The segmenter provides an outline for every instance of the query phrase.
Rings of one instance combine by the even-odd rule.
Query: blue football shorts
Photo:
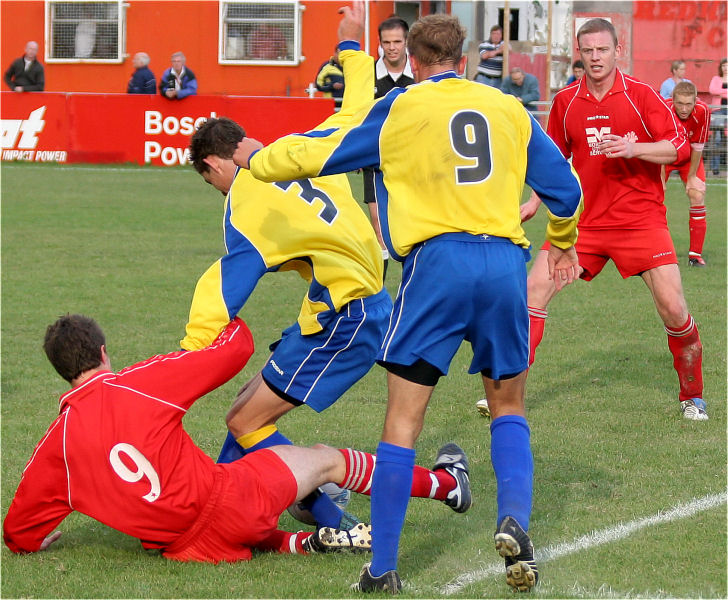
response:
[[[527,308],[526,263],[530,258],[530,251],[514,244],[506,238],[462,233],[446,233],[415,246],[404,262],[402,279],[383,346],[377,361],[409,366],[421,359],[447,374],[450,363],[464,340],[470,341],[473,351],[473,358],[469,370],[471,374],[482,372],[493,380],[515,375],[528,368],[528,347],[529,325]]]
[[[262,378],[279,395],[307,405],[319,413],[330,406],[348,389],[369,371],[374,364],[386,331],[392,307],[392,301],[387,291],[383,289],[375,295],[350,302],[342,308],[321,332],[310,335],[302,335],[299,325],[295,323],[283,331],[281,339],[270,346],[273,353],[262,370]]]

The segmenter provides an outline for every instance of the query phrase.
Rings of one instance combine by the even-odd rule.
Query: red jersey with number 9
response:
[[[101,372],[60,397],[60,413],[37,446],[23,473],[22,479],[4,522],[4,541],[13,552],[37,552],[46,536],[72,511],[78,511],[122,532],[140,539],[149,547],[165,547],[190,528],[209,498],[213,485],[214,463],[192,440],[182,427],[182,418],[197,399],[229,380],[245,365],[253,351],[252,335],[242,319],[234,319],[213,344],[201,350],[159,355],[118,372]]]

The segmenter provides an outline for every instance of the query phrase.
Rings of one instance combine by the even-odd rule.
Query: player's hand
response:
[[[56,531],[46,536],[41,544],[40,551],[46,550],[47,548],[61,537],[62,533],[61,531]]]
[[[176,89],[170,89],[165,91],[165,95],[169,98],[173,98],[177,96],[177,92]]]
[[[361,0],[355,0],[352,7],[346,6],[339,9],[338,12],[343,15],[338,27],[338,41],[350,40],[359,41],[364,33],[365,12],[364,7],[364,2]]]
[[[572,283],[578,279],[583,270],[579,265],[578,260],[578,256],[573,246],[567,249],[561,249],[552,244],[549,248],[547,257],[549,274],[549,278],[553,281],[557,291],[559,291],[567,285]]]
[[[602,140],[598,145],[599,151],[608,158],[632,158],[635,153],[635,145],[636,139],[632,139],[632,136],[628,135],[623,137],[612,134],[605,134]]]
[[[15,92],[22,92],[24,91],[23,87],[18,85],[14,89]]]
[[[531,219],[536,213],[541,203],[541,200],[535,192],[532,192],[527,202],[526,202],[520,206],[520,218],[522,223],[527,221]]]
[[[244,137],[238,144],[232,158],[234,163],[238,166],[245,169],[249,169],[249,161],[251,156],[254,152],[263,148],[263,144],[257,140],[252,138]]]

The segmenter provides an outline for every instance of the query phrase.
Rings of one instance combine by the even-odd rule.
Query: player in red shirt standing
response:
[[[27,464],[3,525],[3,538],[10,551],[22,553],[44,550],[62,535],[53,529],[74,510],[142,541],[144,548],[159,549],[167,559],[206,562],[250,560],[252,548],[289,553],[309,553],[347,548],[370,549],[370,527],[360,523],[350,531],[323,528],[315,532],[288,533],[277,529],[278,519],[286,508],[329,480],[358,493],[369,493],[375,456],[350,449],[338,450],[320,444],[310,448],[282,445],[265,448],[228,464],[216,464],[192,440],[182,427],[182,418],[196,400],[232,378],[246,364],[253,351],[253,337],[242,319],[233,319],[211,345],[199,350],[158,355],[114,374],[111,367],[103,333],[93,319],[79,315],[66,315],[47,328],[44,348],[51,363],[73,388],[61,397],[59,414],[35,449]],[[471,503],[467,467],[454,467],[449,457],[458,446],[447,444],[440,450],[435,471],[417,468],[412,488],[413,495],[441,500],[458,512],[465,512]]]
[[[692,82],[684,81],[675,85],[672,98],[666,101],[685,128],[691,148],[690,161],[679,165],[673,164],[664,166],[663,182],[667,182],[671,172],[677,171],[685,185],[685,190],[690,202],[689,221],[690,242],[689,247],[689,266],[704,267],[706,263],[702,256],[702,251],[707,228],[705,200],[706,180],[702,157],[704,146],[708,141],[711,112],[708,105],[697,98],[697,90]]]
[[[584,194],[584,209],[579,222],[579,237],[576,245],[583,278],[588,281],[596,277],[610,258],[623,278],[640,275],[651,292],[658,313],[664,324],[680,385],[679,398],[684,418],[703,421],[708,418],[703,400],[702,347],[696,326],[685,302],[677,258],[667,225],[660,166],[688,160],[690,149],[684,129],[662,98],[648,85],[620,71],[615,65],[622,49],[612,24],[604,19],[590,19],[580,29],[577,36],[580,56],[585,66],[585,76],[555,94],[547,131],[565,156],[570,159],[580,178]],[[541,250],[530,272],[528,280],[528,298],[530,321],[530,363],[543,336],[548,304],[558,290],[548,275],[546,251]],[[522,206],[521,214],[523,221],[533,216],[541,200],[534,196]]]

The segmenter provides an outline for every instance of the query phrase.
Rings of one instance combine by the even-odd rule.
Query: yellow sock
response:
[[[277,431],[276,425],[267,425],[255,431],[243,435],[235,440],[246,450],[252,447],[273,434]]]

